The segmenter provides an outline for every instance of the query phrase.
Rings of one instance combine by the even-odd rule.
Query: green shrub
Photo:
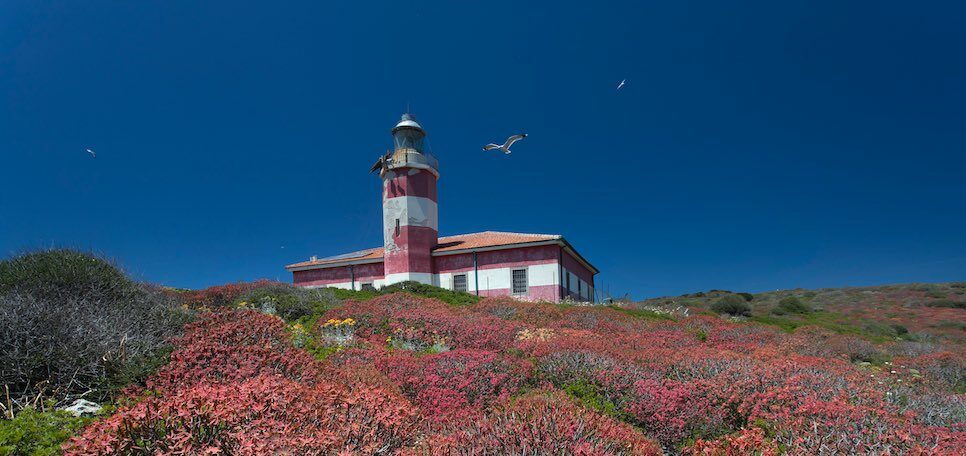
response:
[[[728,314],[736,316],[751,316],[751,308],[742,296],[731,294],[722,297],[718,299],[711,304],[711,310],[719,314]]]
[[[109,262],[99,258],[69,250],[51,250],[23,255],[0,262],[0,320],[0,375],[0,384],[9,385],[13,402],[22,404],[44,391],[55,401],[89,391],[87,398],[99,403],[125,382],[142,380],[168,347],[168,339],[178,334],[190,315],[162,290],[136,283]]]
[[[240,304],[244,303],[244,307],[249,307],[279,316],[288,321],[292,321],[312,315],[319,315],[332,308],[339,306],[340,302],[331,289],[309,289],[279,282],[268,282],[265,286],[261,286],[245,293],[238,298],[235,304]]]
[[[750,302],[754,300],[754,295],[750,293],[744,292],[742,292],[737,293],[737,294],[745,299],[745,301]]]
[[[925,302],[924,304],[929,307],[953,308],[962,309],[966,308],[966,301],[955,301],[948,299],[939,299]]]
[[[773,311],[776,315],[782,315],[790,313],[793,314],[807,314],[812,312],[813,310],[809,305],[803,302],[796,297],[791,296],[781,299],[776,307]]]
[[[397,292],[406,292],[426,297],[437,299],[451,305],[460,306],[467,306],[479,302],[480,298],[469,293],[450,290],[413,281],[406,281],[382,287],[378,290],[380,294],[385,294]]]
[[[68,249],[55,249],[25,254],[0,262],[0,294],[18,293],[30,295],[38,299],[72,299],[77,300],[122,299],[138,291],[139,287],[111,262],[91,255]]]
[[[891,338],[899,335],[895,327],[900,325],[892,325],[873,320],[862,322],[862,330],[868,335],[879,337],[886,337]]]
[[[586,407],[597,411],[603,414],[620,419],[622,415],[616,404],[604,395],[598,386],[582,379],[576,381],[567,383],[563,386],[563,390],[576,399]]]
[[[367,301],[381,294],[377,291],[367,290],[353,290],[337,288],[331,288],[329,289],[337,299],[344,301],[348,300],[361,301]]]
[[[481,298],[473,294],[455,291],[413,281],[406,281],[382,287],[377,290],[361,290],[331,289],[334,297],[340,300],[366,301],[377,296],[399,292],[404,292],[424,297],[433,298],[455,306],[466,306],[479,302]]]
[[[11,420],[0,420],[0,456],[52,456],[61,454],[60,445],[89,422],[91,418],[75,417],[65,411],[51,411],[43,412],[30,408],[25,408]]]

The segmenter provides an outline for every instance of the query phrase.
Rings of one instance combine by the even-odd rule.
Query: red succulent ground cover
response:
[[[966,398],[962,393],[966,363],[960,346],[934,347],[927,355],[898,357],[875,365],[854,362],[876,347],[863,340],[805,327],[790,335],[762,326],[730,322],[716,317],[697,316],[675,321],[641,319],[610,308],[571,307],[490,298],[468,307],[455,308],[438,301],[396,293],[346,304],[323,315],[313,332],[323,338],[329,319],[341,321],[340,331],[354,334],[322,361],[291,344],[282,320],[250,311],[210,313],[188,327],[169,363],[112,416],[96,422],[65,446],[66,454],[109,454],[146,451],[161,454],[229,453],[234,454],[534,454],[629,455],[674,454],[726,455],[899,454],[966,454]]]
[[[185,304],[191,307],[206,307],[208,308],[226,306],[231,304],[238,298],[244,294],[255,289],[278,283],[267,279],[261,279],[253,282],[241,282],[214,286],[199,290],[193,290],[179,295]]]
[[[463,423],[450,423],[424,440],[420,445],[403,453],[412,455],[492,454],[511,455],[534,454],[538,455],[564,454],[571,455],[598,456],[619,454],[648,455],[662,455],[661,448],[632,427],[582,407],[558,391],[530,393],[509,405],[495,410],[484,417]]]
[[[150,454],[329,454],[344,451],[360,454],[388,453],[412,442],[418,423],[417,409],[396,392],[351,379],[290,345],[284,323],[278,318],[251,311],[213,312],[188,327],[168,365],[148,382],[148,391],[131,395],[131,405],[120,407],[114,415],[93,424],[63,448],[68,455],[145,453]]]

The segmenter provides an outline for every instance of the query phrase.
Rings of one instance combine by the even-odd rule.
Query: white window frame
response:
[[[454,291],[469,292],[468,285],[468,274],[464,273],[459,274],[453,274],[452,279],[452,290]],[[462,277],[464,282],[463,285],[464,290],[457,290],[457,277]]]
[[[527,295],[529,292],[529,277],[528,268],[512,268],[510,271],[510,291],[511,295],[516,296]],[[524,275],[524,287],[522,292],[516,292],[516,285],[514,277],[514,273],[518,271],[522,271]]]

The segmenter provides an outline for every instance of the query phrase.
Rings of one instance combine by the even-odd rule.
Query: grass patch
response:
[[[832,312],[822,311],[816,311],[808,314],[789,316],[765,315],[752,316],[749,320],[768,325],[776,326],[787,332],[792,332],[798,328],[805,326],[815,326],[823,328],[838,334],[852,335],[864,338],[872,342],[879,343],[894,340],[897,335],[896,330],[888,325],[877,322],[867,322],[861,326],[849,323],[846,316]]]
[[[4,456],[11,455],[52,456],[61,454],[60,445],[93,419],[90,418],[76,417],[64,411],[50,411],[42,412],[32,408],[25,408],[11,420],[0,420],[0,455]]]
[[[563,385],[562,389],[572,397],[576,399],[584,406],[590,408],[608,416],[618,419],[624,419],[623,414],[614,402],[607,398],[602,394],[597,386],[584,380],[580,380]]]

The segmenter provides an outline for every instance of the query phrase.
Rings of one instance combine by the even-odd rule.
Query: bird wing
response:
[[[528,136],[525,134],[518,134],[512,136],[507,139],[505,144],[503,146],[504,149],[508,149],[516,142]]]
[[[496,144],[490,143],[483,147],[483,149],[487,151],[495,149],[499,149],[502,147],[501,146]]]
[[[380,157],[371,168],[368,173],[371,174],[377,170],[378,170],[383,167],[384,159],[384,157]]]

